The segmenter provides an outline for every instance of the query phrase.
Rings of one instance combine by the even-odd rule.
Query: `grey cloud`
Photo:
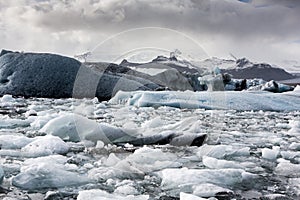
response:
[[[300,30],[300,1],[290,0],[252,0],[245,3],[235,0],[119,0],[14,0],[8,1],[0,0],[0,26],[5,28],[6,32],[1,34],[7,37],[0,42],[9,46],[20,46],[20,40],[26,47],[41,49],[50,49],[72,55],[79,49],[87,48],[95,43],[121,31],[139,27],[146,27],[153,26],[164,27],[184,32],[202,42],[206,42],[207,48],[212,50],[212,54],[217,54],[222,51],[239,51],[243,54],[251,54],[254,58],[257,53],[253,53],[263,45],[267,48],[282,46],[282,51],[276,49],[276,56],[281,53],[286,56],[292,54],[286,48],[300,49],[296,46],[289,46],[291,41],[299,40]],[[35,40],[40,40],[45,45],[36,45]]]
[[[109,1],[90,1],[68,0],[62,1],[52,0],[40,1],[35,4],[23,8],[23,13],[16,16],[23,20],[30,26],[34,26],[55,32],[56,31],[79,30],[85,29],[94,31],[113,32],[144,26],[159,26],[190,31],[199,31],[203,33],[228,35],[234,37],[242,38],[247,36],[256,37],[257,35],[261,37],[273,37],[277,38],[288,37],[294,37],[300,33],[299,22],[300,12],[284,7],[278,7],[275,9],[269,7],[263,8],[257,8],[240,3],[236,0],[218,1],[214,0],[204,1],[188,0],[184,1],[178,0],[169,1],[163,0],[154,0],[150,1],[142,0],[129,0],[119,1],[115,0]],[[280,1],[274,1],[268,5],[284,4],[291,5],[292,0]],[[256,0],[252,0],[252,4],[258,4]],[[265,1],[260,0],[261,4]]]

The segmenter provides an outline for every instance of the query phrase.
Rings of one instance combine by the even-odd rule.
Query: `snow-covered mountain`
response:
[[[250,79],[259,78],[267,81],[274,80],[278,81],[281,80],[293,79],[295,76],[289,73],[282,68],[270,64],[264,63],[256,63],[252,62],[245,58],[237,59],[236,60],[224,59],[214,57],[200,62],[197,62],[197,64],[200,68],[213,69],[217,67],[220,69],[222,73],[226,73],[230,74],[234,77],[232,78],[241,79]]]
[[[235,66],[236,67],[232,68],[223,69],[222,72],[232,74],[234,78],[245,79],[261,78],[262,79],[267,81],[274,80],[278,81],[280,80],[284,80],[296,78],[293,75],[287,72],[283,69],[278,67],[275,67],[269,64],[265,63],[253,63],[246,59],[247,58],[243,58],[241,59],[236,60]]]

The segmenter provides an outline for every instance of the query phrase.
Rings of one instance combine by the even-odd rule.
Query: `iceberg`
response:
[[[113,64],[107,63],[95,63],[96,67],[90,66],[94,63],[82,63],[72,58],[53,54],[43,53],[27,53],[2,50],[0,57],[0,96],[8,94],[16,96],[31,97],[62,98],[68,98],[73,97],[77,98],[90,97],[97,97],[102,100],[109,100],[113,94],[119,90],[125,90],[129,91],[138,90],[155,90],[161,86],[149,80],[143,77],[138,77],[127,75],[124,73],[112,73],[104,71]]]
[[[254,110],[277,111],[291,111],[300,110],[300,105],[299,103],[300,93],[297,87],[294,91],[282,93],[272,93],[261,91],[232,91],[196,92],[186,91],[182,92],[178,91],[139,91],[129,92],[119,91],[109,102],[112,104],[121,104],[121,103],[139,107],[154,107],[167,106],[184,109],[197,109],[201,108],[208,109],[239,110],[241,111]]]
[[[102,123],[98,123],[95,121],[82,116],[77,114],[63,114],[49,121],[40,131],[46,133],[50,135],[57,136],[64,140],[68,141],[77,142],[84,140],[88,140],[96,143],[99,139],[100,140],[107,144],[126,135],[121,129],[112,126],[108,124]]]
[[[69,150],[69,146],[63,141],[58,137],[49,135],[45,136],[43,136],[39,137],[30,143],[25,146],[21,149],[22,152],[33,157],[46,156],[46,155],[59,154],[66,154]]]
[[[242,182],[246,180],[254,177],[254,175],[245,171],[241,169],[190,169],[186,168],[176,169],[170,169],[166,168],[159,172],[159,176],[163,179],[161,185],[164,189],[168,189],[184,187],[189,186],[194,186],[207,183],[213,184],[225,187],[232,186],[236,184],[242,184]]]
[[[159,133],[150,135],[134,134],[130,132],[126,132],[126,127],[124,130],[106,123],[100,123],[77,114],[62,114],[62,115],[49,121],[40,131],[42,133],[47,133],[48,135],[57,136],[63,140],[72,142],[89,141],[96,145],[98,141],[102,141],[105,144],[111,144],[124,145],[127,143],[137,146],[147,145],[154,144],[171,144],[177,146],[201,146],[206,138],[206,134],[202,133],[190,133],[184,134],[180,132],[163,131]]]
[[[0,143],[1,149],[19,149],[34,141],[36,139],[25,137],[27,136],[10,135],[0,135]]]
[[[90,179],[85,176],[78,173],[72,171],[68,171],[68,170],[65,164],[66,160],[65,158],[59,155],[53,155],[55,156],[50,156],[32,159],[27,160],[21,168],[21,173],[12,178],[12,184],[17,187],[27,190],[35,190],[53,188],[60,188],[70,186],[85,184],[89,183]]]

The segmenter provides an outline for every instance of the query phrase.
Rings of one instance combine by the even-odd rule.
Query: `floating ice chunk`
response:
[[[100,141],[97,141],[96,146],[96,148],[102,149],[102,147],[103,149],[105,145],[102,141],[98,140]]]
[[[41,157],[33,158],[26,159],[22,164],[21,171],[23,171],[29,166],[30,166],[41,163],[62,164],[60,165],[62,165],[66,163],[68,158],[64,156],[60,155],[48,155],[50,156],[45,156]]]
[[[257,87],[261,87],[261,90],[273,92],[282,92],[293,91],[294,88],[291,86],[275,82],[276,81],[272,80],[268,82],[261,86],[257,86]]]
[[[276,146],[272,146],[274,147],[271,149],[267,148],[263,148],[262,151],[262,158],[270,160],[276,160],[277,157],[280,151],[280,147]]]
[[[88,173],[88,177],[94,180],[99,181],[107,180],[112,178],[125,179],[131,179],[140,178],[144,177],[145,173],[138,169],[133,166],[125,160],[122,160],[115,165],[116,166],[108,167],[103,167],[95,168],[91,169]]]
[[[79,191],[79,196],[78,194],[77,200],[86,200],[90,199],[95,200],[121,200],[119,199],[126,200],[147,200],[149,199],[149,195],[136,195],[138,196],[131,195],[123,196],[125,195],[116,194],[112,194],[106,192],[106,191],[95,189],[91,189],[93,190],[89,190]]]
[[[29,138],[25,136],[7,135],[0,135],[0,143],[1,149],[20,149],[25,146],[36,139],[33,138]]]
[[[110,143],[127,135],[120,129],[116,127],[110,126],[112,125],[102,123],[100,124],[95,121],[79,115],[75,114],[65,114],[49,121],[40,131],[49,134],[60,137],[64,140],[70,140],[68,141],[78,142],[82,140],[88,140],[93,142],[96,144],[97,141],[100,140],[106,144]]]
[[[203,156],[202,161],[205,166],[212,169],[217,169],[232,168],[241,169],[244,167],[236,162],[224,160],[218,160],[218,159],[206,156]]]
[[[136,123],[132,122],[134,121],[129,121],[128,118],[125,123],[124,123],[122,127],[123,131],[124,131],[129,134],[133,135],[137,135],[138,133],[139,128]]]
[[[264,195],[264,197],[270,200],[281,200],[282,198],[282,200],[286,199],[290,199],[285,195],[281,194],[267,194],[269,195]]]
[[[25,117],[34,116],[38,115],[36,114],[38,113],[34,110],[29,110],[25,113]]]
[[[218,193],[224,192],[225,193],[232,193],[234,192],[226,188],[220,187],[220,186],[208,183],[205,183],[203,184],[193,186],[193,194],[202,197],[212,197],[216,195]]]
[[[114,166],[119,162],[122,160],[120,159],[113,153],[111,153],[108,157],[104,163],[106,166]]]
[[[122,160],[113,153],[111,153],[107,159],[103,159],[103,163],[105,167],[94,168],[89,171],[89,177],[90,177],[96,180],[105,180],[116,177],[121,179],[128,178],[139,178],[144,176],[146,172],[151,172],[163,169],[167,167],[179,167],[183,165],[175,160],[177,160],[177,156],[171,153],[165,152],[159,149],[154,149],[147,147],[143,147],[138,149],[132,154],[126,158]]]
[[[68,152],[69,150],[69,146],[63,141],[58,137],[49,135],[45,136],[39,137],[36,137],[38,138],[21,149],[21,151],[26,153],[32,155],[32,157],[36,157],[49,155],[54,154],[64,154]]]
[[[300,151],[300,143],[293,142],[289,147],[289,149],[294,150]]]
[[[10,95],[6,94],[8,95],[3,95],[0,99],[1,103],[4,103],[15,102],[15,99],[11,96],[13,95]]]
[[[78,142],[80,141],[80,137],[78,134],[79,131],[83,131],[85,128],[86,130],[85,131],[90,132],[94,132],[97,126],[97,123],[81,116],[73,114],[69,114],[65,115],[59,116],[58,117],[51,120],[39,131],[42,132],[56,136],[58,136],[64,140],[70,140],[68,141]]]
[[[162,117],[157,116],[159,117],[156,117],[150,120],[144,122],[142,125],[143,128],[153,128],[160,127],[164,125],[165,125],[165,121],[160,118]]]
[[[148,147],[144,147],[137,150],[126,158],[126,161],[133,164],[136,168],[140,169],[141,171],[148,172],[159,170],[168,167],[179,167],[183,165],[178,162],[176,162],[177,158],[177,156],[176,155],[171,153],[165,152],[159,149],[153,149]]]
[[[30,125],[30,121],[28,120],[17,119],[13,119],[8,116],[0,116],[0,129],[3,128],[12,129],[18,127],[26,127]]]
[[[282,157],[283,158],[287,160],[291,160],[297,158],[295,157],[299,157],[300,159],[300,152],[298,151],[284,151],[280,152],[280,153]]]
[[[204,156],[207,156],[219,159],[225,158],[223,157],[227,156],[249,156],[250,154],[250,148],[248,147],[241,148],[235,147],[228,145],[210,145],[204,144],[203,146],[199,147],[199,149],[197,153],[197,156],[201,158]]]
[[[196,196],[195,195],[182,192],[180,192],[180,200],[208,200],[205,198],[203,198]]]
[[[275,169],[275,173],[278,173],[276,174],[281,175],[287,177],[299,177],[300,168],[300,164],[294,164],[289,161],[282,159],[278,159],[279,164],[277,166]]]
[[[114,192],[119,193],[117,194],[128,195],[132,195],[139,194],[139,193],[133,186],[127,185],[123,185],[118,187],[117,187]]]
[[[103,103],[99,103],[96,105],[96,109],[105,109],[108,107]],[[97,100],[98,102],[98,99]]]
[[[300,121],[298,120],[293,120],[289,121],[289,124],[291,128],[288,132],[288,134],[293,135],[300,135]]]
[[[75,106],[74,107],[73,112],[77,114],[79,114],[85,116],[93,116],[94,112],[95,112],[95,108],[94,105],[90,105],[83,103],[79,104],[81,105]]]
[[[165,189],[171,189],[181,187],[187,185],[191,185],[191,186],[205,183],[209,183],[218,185],[223,186],[231,186],[237,184],[241,184],[244,179],[248,179],[252,174],[248,173],[241,169],[194,169],[182,168],[180,169],[164,169],[158,173],[162,180],[161,186]]]
[[[129,180],[126,180],[122,181],[123,182],[117,184],[116,187],[117,187],[114,192],[122,195],[135,195],[139,194],[139,193],[135,187],[134,186],[134,182]]]
[[[290,127],[288,123],[278,123],[274,125],[276,126],[275,127],[283,129],[290,129]]]
[[[291,178],[288,180],[289,184],[290,186],[291,184],[292,189],[296,194],[298,197],[300,194],[300,178]]]
[[[66,170],[64,165],[58,164],[54,164],[50,162],[43,162],[41,163],[35,163],[24,168],[17,176],[13,177],[12,182],[13,185],[22,189],[30,190],[34,190],[50,188],[58,188],[89,183],[91,181],[86,177],[77,173],[71,172]]]
[[[31,122],[30,126],[35,129],[39,129],[41,128],[52,119],[58,116],[58,114],[44,113],[40,114],[42,113],[37,113],[38,116],[36,117],[35,118],[33,122]]]

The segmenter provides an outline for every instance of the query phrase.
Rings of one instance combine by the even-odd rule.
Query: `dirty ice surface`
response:
[[[137,107],[137,105],[101,103],[94,99],[27,99],[5,96],[0,99],[0,176],[1,186],[0,199],[76,199],[80,200],[93,199],[125,199],[132,200],[161,199],[262,199],[300,199],[300,109],[288,109],[288,111],[272,111],[266,109],[242,111],[236,110],[207,110],[203,108],[192,109],[161,106],[157,107]],[[205,143],[202,147],[190,146],[160,145],[134,146],[128,143],[121,146],[110,144],[110,140],[115,140],[114,134],[125,135],[129,136],[153,136],[159,134],[173,133],[188,137],[194,134],[208,134]]]

